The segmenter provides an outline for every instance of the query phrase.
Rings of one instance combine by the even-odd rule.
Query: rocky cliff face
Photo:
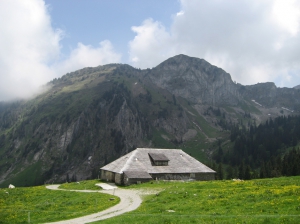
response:
[[[295,110],[300,111],[300,90],[296,88],[277,88],[275,84],[271,82],[267,82],[269,83],[260,83],[253,85],[248,86],[244,86],[240,85],[239,87],[239,91],[243,98],[247,99],[251,99],[255,100],[261,104],[266,107],[287,107],[291,109],[291,110]]]
[[[105,91],[103,95],[93,97],[92,101],[88,100],[84,105],[83,110],[79,111],[78,115],[75,114],[76,104],[69,108],[65,107],[58,117],[52,117],[48,115],[49,105],[45,108],[40,104],[32,109],[28,114],[23,115],[23,121],[16,121],[12,131],[8,134],[2,134],[2,144],[1,151],[3,160],[0,167],[2,180],[6,179],[12,172],[19,173],[38,162],[40,171],[39,174],[41,177],[32,181],[24,181],[23,185],[30,184],[41,184],[45,181],[49,181],[62,180],[68,176],[80,179],[85,179],[91,176],[93,172],[98,172],[99,167],[122,154],[124,154],[131,150],[136,146],[146,146],[143,139],[147,136],[149,129],[148,125],[144,118],[130,102],[130,98],[124,89],[124,87],[108,83],[103,87],[104,91],[109,85],[110,89]],[[54,97],[53,101],[58,101]]]
[[[273,105],[275,102],[275,98],[277,94],[277,88],[274,83],[270,82],[266,83],[260,83],[253,85],[248,86],[244,86],[240,85],[240,89],[239,90],[242,96],[247,98],[250,99],[254,98],[259,102],[261,102],[261,104],[268,105]]]
[[[153,147],[153,129],[162,128],[169,134],[169,140],[180,141],[182,136],[187,130],[188,118],[179,106],[169,102],[167,104],[159,99],[172,99],[172,94],[163,92],[152,99],[152,94],[139,80],[141,71],[125,65],[110,65],[97,68],[87,68],[67,75],[58,80],[54,80],[50,90],[37,98],[27,102],[20,102],[15,105],[11,104],[0,107],[1,140],[0,151],[2,160],[0,160],[0,183],[9,178],[16,186],[25,185],[43,184],[44,182],[63,181],[71,178],[79,180],[93,177],[97,177],[99,168],[109,162],[129,152],[137,147]],[[21,177],[29,175],[31,169],[40,170],[35,174],[38,178],[30,179]]]
[[[183,55],[179,55],[165,61],[150,71],[147,75],[151,80],[154,83],[158,86],[169,91],[174,95],[183,97],[194,103],[201,104],[209,104],[215,106],[225,104],[235,105],[238,103],[240,96],[236,84],[233,83],[229,74],[217,67],[210,64],[202,59],[194,58]]]

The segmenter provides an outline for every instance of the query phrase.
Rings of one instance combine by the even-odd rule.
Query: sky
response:
[[[279,87],[293,87],[300,84],[300,1],[294,0],[167,0],[158,1],[136,0],[0,0],[0,101],[4,101],[30,97],[42,90],[46,83],[67,73],[86,67],[93,67],[110,63],[125,63],[137,68],[152,68],[170,57],[180,54],[201,58],[229,73],[234,81],[246,85],[251,85],[260,82],[273,82]]]

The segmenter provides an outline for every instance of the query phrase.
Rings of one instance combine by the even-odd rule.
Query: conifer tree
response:
[[[246,180],[250,180],[251,178],[251,169],[249,165],[248,164],[245,170],[244,180],[245,179]]]
[[[260,170],[260,178],[266,178],[266,173],[265,166],[264,162],[262,162]]]
[[[226,179],[231,179],[235,178],[234,173],[234,169],[230,166],[228,166],[227,171],[226,169],[227,173]]]
[[[222,163],[219,163],[218,168],[218,173],[217,171],[218,175],[218,179],[220,180],[223,180],[224,178],[224,173]]]
[[[239,169],[239,171],[238,175],[239,179],[244,179],[245,175],[245,166],[244,161],[240,164]]]

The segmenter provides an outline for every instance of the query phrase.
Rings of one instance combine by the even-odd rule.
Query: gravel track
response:
[[[137,209],[140,205],[142,201],[138,191],[116,188],[115,189],[105,190],[70,190],[68,191],[85,192],[96,192],[105,193],[117,196],[120,198],[120,203],[110,208],[100,212],[81,217],[63,221],[53,222],[51,223],[54,224],[79,224],[92,222],[109,218],[120,215],[127,212]],[[59,185],[49,185],[45,188],[52,190],[65,190],[63,189],[58,189]]]

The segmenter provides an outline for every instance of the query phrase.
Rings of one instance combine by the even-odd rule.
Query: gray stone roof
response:
[[[165,149],[143,148],[137,148],[137,149],[125,155],[101,168],[101,169],[117,173],[122,173],[126,171],[143,171],[151,174],[154,173],[215,173],[215,171],[206,166],[194,158],[179,149]],[[169,161],[167,166],[153,166],[150,159],[149,154],[163,154]]]

